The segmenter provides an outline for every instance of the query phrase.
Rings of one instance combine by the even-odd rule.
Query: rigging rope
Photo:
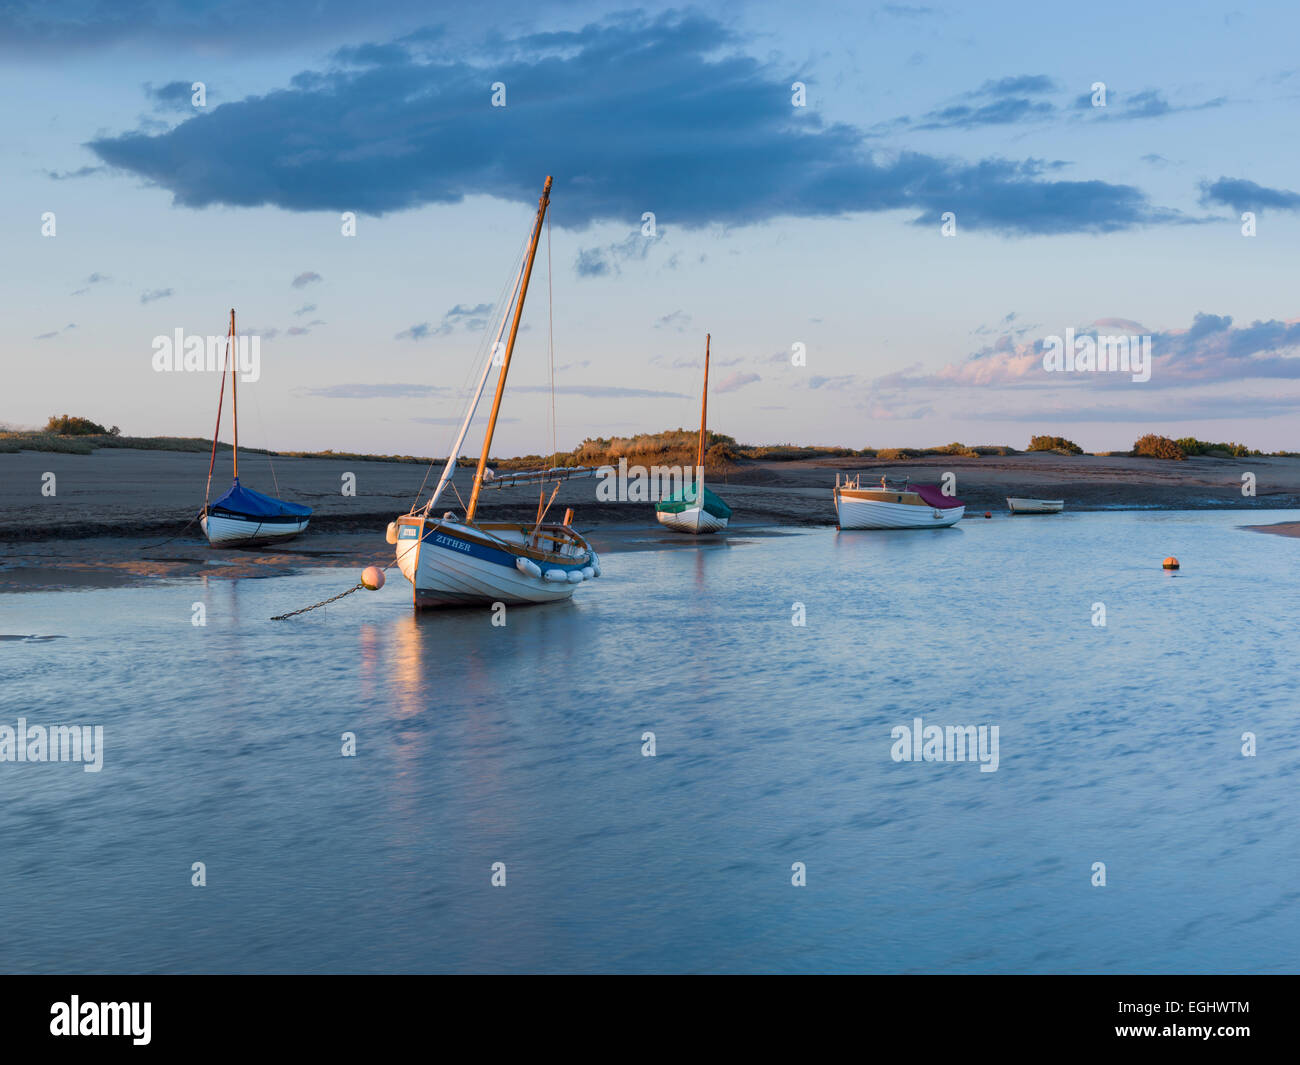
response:
[[[550,380],[550,418],[553,445],[551,466],[552,470],[558,466],[558,428],[555,403],[555,373],[553,327],[553,277],[551,247],[551,213],[546,216],[547,245],[548,307],[548,345]],[[558,476],[550,500],[543,503],[546,471],[544,471],[539,486],[538,516],[532,535],[535,538],[543,522],[546,514],[557,495],[564,478]]]
[[[269,444],[269,437],[265,429],[265,425],[260,408],[260,403],[257,397],[257,393],[253,393],[255,414],[259,424],[259,430],[264,444]],[[280,499],[280,492],[272,458],[273,449],[266,447],[266,456],[274,484],[276,497]]]
[[[212,449],[205,493],[204,512],[206,512],[210,494],[210,485],[215,463],[224,397],[225,377],[225,364],[229,354],[228,349],[223,358],[218,409]]]
[[[518,271],[519,265],[527,251],[528,241],[525,240],[516,256],[507,280],[503,285],[488,321],[488,325],[482,332],[474,359],[470,361],[466,368],[459,391],[462,396],[469,396],[472,386],[471,382],[477,378],[481,370],[486,347],[486,358],[492,358],[492,353],[488,338],[492,336],[490,323],[504,315],[503,301],[513,301],[515,286],[512,282]],[[424,493],[430,475],[439,460],[435,457],[428,464],[424,477],[410,507],[410,512],[414,513],[421,497]],[[457,430],[453,429],[447,450],[449,455]]]

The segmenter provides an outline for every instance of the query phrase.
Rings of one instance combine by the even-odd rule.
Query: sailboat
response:
[[[310,507],[292,503],[241,486],[238,474],[238,419],[237,396],[238,362],[236,355],[235,312],[232,308],[225,356],[231,368],[233,438],[233,486],[216,501],[208,502],[216,456],[225,386],[225,375],[223,366],[216,425],[205,493],[205,503],[200,515],[200,524],[211,545],[221,547],[248,546],[288,540],[307,529],[312,511]]]
[[[666,527],[675,531],[696,534],[714,533],[726,528],[732,511],[720,498],[704,485],[704,468],[706,448],[707,394],[711,335],[706,334],[706,355],[701,420],[694,485],[677,490],[669,499],[660,501],[656,507],[657,520]]]
[[[477,505],[485,482],[493,479],[487,464],[551,190],[552,178],[547,176],[527,249],[503,313],[492,350],[498,352],[507,321],[511,323],[485,435],[463,519],[448,511],[440,517],[430,516],[450,483],[468,431],[496,359],[487,358],[473,398],[438,483],[428,502],[389,523],[386,540],[395,546],[397,566],[412,586],[415,609],[500,603],[529,604],[568,600],[578,585],[601,575],[600,563],[589,543],[571,527],[572,511],[566,511],[563,522],[545,523],[548,506],[539,495],[537,522],[530,524],[476,522]],[[543,471],[530,475],[510,475],[511,482],[524,483],[529,477],[542,483],[564,479],[560,471]]]

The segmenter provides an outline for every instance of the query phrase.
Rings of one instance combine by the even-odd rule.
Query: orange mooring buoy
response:
[[[985,519],[990,519],[992,516],[991,512],[987,511],[986,511],[984,515]]]
[[[361,584],[368,590],[377,590],[383,587],[385,580],[384,574],[382,570],[375,566],[365,567],[362,573]]]
[[[1180,564],[1177,558],[1173,556],[1169,556],[1163,560],[1163,568],[1167,570],[1176,570],[1180,568]]]

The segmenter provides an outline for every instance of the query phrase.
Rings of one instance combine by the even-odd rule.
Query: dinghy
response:
[[[656,507],[657,520],[665,527],[676,531],[694,534],[714,533],[726,528],[732,511],[720,498],[704,485],[707,413],[707,393],[711,335],[706,334],[706,356],[700,432],[697,453],[694,483],[688,486],[684,485],[672,494],[669,499],[660,501]]]
[[[659,522],[666,527],[675,531],[696,534],[714,533],[726,529],[732,510],[706,486],[702,490],[702,495],[693,487],[673,494],[670,498],[657,504],[656,512]]]
[[[484,481],[494,481],[487,462],[507,380],[533,266],[549,201],[552,179],[547,176],[528,246],[503,312],[491,352],[498,352],[507,321],[511,321],[508,341],[501,359],[495,395],[468,503],[462,518],[449,511],[438,517],[430,516],[450,483],[467,434],[490,375],[499,361],[487,354],[477,388],[438,483],[428,502],[389,523],[386,539],[394,546],[399,569],[411,584],[415,609],[495,604],[536,604],[570,599],[577,586],[600,575],[600,564],[594,549],[571,526],[572,512],[567,510],[563,522],[546,524],[545,517],[559,484],[569,473],[553,471],[503,476],[502,484],[539,482],[538,520],[531,524],[478,522],[475,517]],[[555,483],[549,502],[543,497],[546,484]],[[573,474],[591,474],[588,469]]]
[[[230,490],[208,506],[201,523],[211,546],[244,546],[288,540],[306,529],[310,520],[311,508],[272,497],[242,486],[236,476]]]
[[[199,522],[211,546],[236,547],[259,545],[291,539],[307,528],[312,511],[310,507],[285,501],[242,486],[238,476],[238,417],[237,398],[238,360],[236,356],[235,312],[232,308],[225,357],[231,368],[233,443],[233,486],[216,501],[209,503],[224,398],[225,374],[223,365],[216,426],[205,493],[205,503]]]
[[[938,485],[929,484],[911,484],[909,480],[891,483],[883,476],[878,485],[863,485],[861,474],[841,481],[838,473],[834,494],[839,526],[841,530],[940,528],[955,525],[964,515],[965,503],[955,497],[944,495]]]
[[[1061,513],[1065,501],[1033,498],[1007,497],[1006,501],[1012,514],[1042,514]]]

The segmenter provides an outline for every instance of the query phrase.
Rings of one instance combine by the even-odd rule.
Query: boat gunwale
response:
[[[965,507],[964,503],[950,508],[936,508],[926,502],[916,493],[912,491],[902,493],[887,489],[845,489],[838,486],[835,490],[837,500],[841,498],[856,501],[881,503],[890,505],[911,506],[940,510],[951,510]],[[880,498],[883,496],[892,496],[896,498]]]
[[[440,529],[465,541],[483,547],[505,551],[510,554],[556,565],[574,566],[578,568],[589,563],[594,551],[588,541],[571,527],[560,524],[545,524],[537,526],[527,523],[499,522],[467,524],[409,514],[396,519],[397,526],[426,526],[416,542],[422,543]],[[572,556],[505,540],[489,535],[492,528],[513,530],[530,534],[548,532],[564,533],[568,539],[547,536],[555,542],[572,543],[580,549],[580,555]]]

